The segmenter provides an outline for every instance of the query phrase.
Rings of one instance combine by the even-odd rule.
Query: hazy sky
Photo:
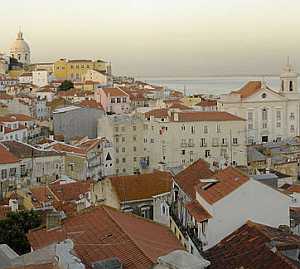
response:
[[[166,76],[198,76],[211,74],[279,73],[288,54],[294,64],[300,63],[300,0],[295,0],[1,0],[0,13],[0,51],[7,51],[20,25],[25,38],[31,47],[33,61],[52,61],[59,58],[99,58],[112,61],[114,73],[131,75]]]

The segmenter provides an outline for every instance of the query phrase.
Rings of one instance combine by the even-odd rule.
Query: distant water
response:
[[[151,84],[164,86],[170,89],[174,89],[184,91],[185,87],[187,95],[196,94],[210,94],[217,95],[227,93],[233,90],[236,90],[240,88],[250,80],[260,80],[264,79],[260,76],[254,77],[247,77],[137,77],[136,79],[146,82]],[[280,81],[279,77],[275,76],[271,76],[267,77],[263,77],[269,87],[275,90],[278,90],[280,86]]]

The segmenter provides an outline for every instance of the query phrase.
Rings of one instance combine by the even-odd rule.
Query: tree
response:
[[[7,218],[0,220],[0,244],[6,244],[10,246],[14,251],[21,255],[30,251],[30,245],[27,239],[26,234],[30,229],[37,228],[42,224],[40,215],[34,211],[22,211],[20,212],[12,212],[8,214]]]
[[[64,80],[58,88],[58,91],[66,91],[74,87],[74,85],[72,81],[66,80],[65,81]]]

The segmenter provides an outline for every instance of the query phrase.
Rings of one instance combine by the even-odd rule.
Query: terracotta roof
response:
[[[170,191],[172,186],[172,175],[168,172],[154,171],[153,173],[125,176],[112,176],[108,177],[111,181],[113,187],[116,191],[119,199],[121,202],[128,201],[140,200],[145,199],[150,199],[154,196],[160,194],[165,193]]]
[[[295,193],[300,193],[300,185],[294,184],[292,185],[291,186],[287,188],[287,191]]]
[[[41,186],[37,187],[34,187],[30,188],[30,192],[32,193],[31,198],[32,196],[32,203],[34,207],[34,208],[38,208],[43,207],[43,203],[52,202],[57,199],[56,198],[52,193],[48,186]]]
[[[191,216],[193,216],[198,223],[199,221],[199,223],[212,217],[196,200],[193,201],[186,204],[185,205],[186,208]]]
[[[206,107],[217,106],[217,101],[215,100],[206,99],[202,99],[201,102],[197,103],[196,106]]]
[[[239,117],[229,113],[225,112],[205,112],[195,111],[193,112],[180,112],[178,113],[178,117],[179,121],[185,122],[192,121],[244,121],[246,120]]]
[[[155,223],[131,214],[126,214],[105,206],[101,206],[90,210],[86,212],[66,219],[60,228],[50,230],[42,229],[30,231],[28,235],[29,242],[34,250],[65,239],[70,237],[74,242],[74,249],[78,256],[87,267],[87,269],[91,269],[91,263],[101,260],[117,257],[121,262],[124,269],[141,269],[150,268],[157,262],[157,258],[170,252],[177,249],[182,249],[181,245],[167,227]]]
[[[20,124],[19,124],[18,128],[13,129],[13,128],[4,127],[4,134],[6,134],[14,132],[21,130],[27,129],[24,125]],[[1,124],[1,120],[0,122]]]
[[[58,152],[72,153],[77,154],[84,156],[86,156],[86,151],[83,149],[79,147],[69,145],[61,143],[57,143],[53,145],[50,147]]]
[[[119,88],[115,87],[110,87],[112,88],[104,88],[102,89],[107,96],[110,95],[112,97],[127,96],[128,96],[128,94]]]
[[[250,81],[245,85],[239,90],[232,93],[236,93],[240,94],[241,98],[245,98],[250,96],[259,91],[260,91],[262,86],[261,81]]]
[[[14,155],[10,152],[8,148],[1,144],[0,145],[0,164],[4,164],[15,163],[19,161],[19,159]]]
[[[186,106],[178,102],[176,102],[172,103],[169,107],[169,108],[174,109],[188,110],[192,108],[187,106]]]
[[[157,109],[154,109],[145,113],[145,117],[148,118],[151,116],[155,117],[156,118],[164,118],[168,117],[168,109],[166,108],[161,108]]]
[[[21,142],[15,141],[2,141],[4,142],[0,142],[2,144],[8,148],[11,153],[15,156],[20,159],[27,158],[38,157],[57,156],[62,155],[53,150],[43,150],[35,148],[32,146]]]
[[[179,186],[190,198],[195,199],[196,195],[196,192],[195,187],[200,183],[200,179],[210,178],[213,174],[213,173],[209,168],[209,164],[205,161],[201,159],[200,159],[195,162],[179,173],[175,176],[175,181]]]
[[[9,115],[0,116],[0,121],[3,122],[8,122],[25,121],[32,121],[35,119],[30,116],[23,114],[7,114]]]
[[[63,182],[59,180],[51,184],[49,184],[49,187],[53,193],[59,200],[64,201],[75,201],[79,200],[79,196],[86,193],[90,191],[91,186],[91,182],[87,181],[79,181],[68,183]]]
[[[230,166],[216,173],[212,178],[218,179],[218,183],[214,183],[210,186],[204,189],[203,185],[206,186],[206,183],[197,186],[197,191],[201,197],[207,201],[208,203],[213,204],[226,196],[238,188],[249,180],[248,176],[244,174],[238,169]]]
[[[96,102],[96,100],[84,100],[80,102],[80,106],[91,108],[95,108],[98,109],[103,110],[103,108],[101,104]]]
[[[247,223],[225,238],[218,244],[204,253],[204,257],[211,262],[210,268],[215,269],[219,268],[221,269],[244,268],[250,269],[261,268],[300,268],[300,263],[286,257],[283,251],[285,250],[300,249],[300,237],[285,231],[260,224],[258,224],[248,221]]]
[[[89,139],[79,144],[78,147],[82,149],[86,152],[87,152],[92,149],[101,144],[102,143],[102,139],[98,138],[94,138],[96,139]]]

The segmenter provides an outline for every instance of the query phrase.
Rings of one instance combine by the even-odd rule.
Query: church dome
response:
[[[23,33],[21,32],[19,32],[16,39],[13,43],[10,48],[10,51],[15,53],[16,52],[30,52],[30,49],[28,43],[24,41],[23,37]]]

